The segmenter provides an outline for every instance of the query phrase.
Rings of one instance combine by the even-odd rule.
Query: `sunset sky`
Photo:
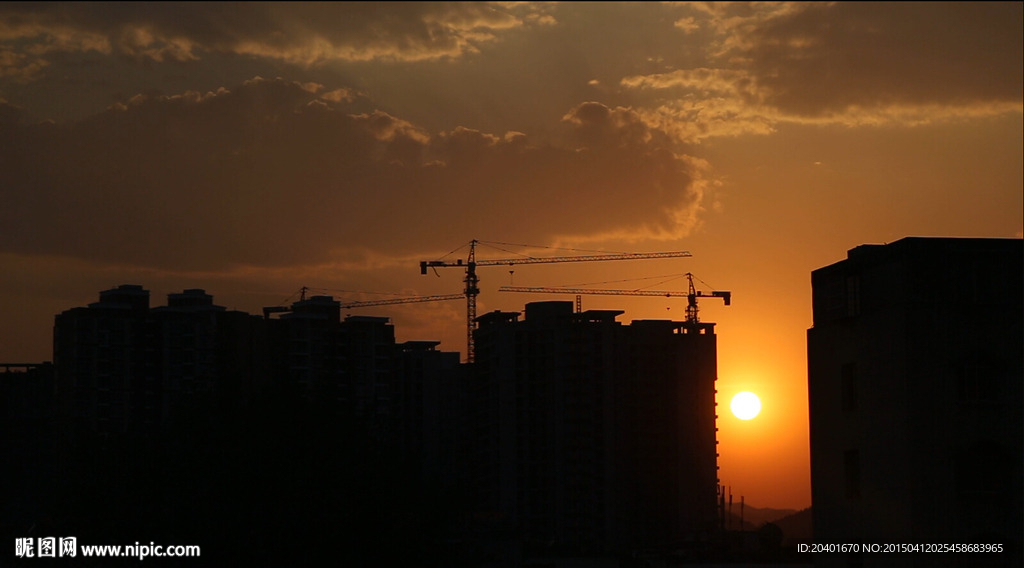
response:
[[[685,290],[684,272],[694,273],[698,290],[730,290],[732,306],[710,297],[700,302],[702,320],[718,323],[720,479],[751,506],[802,508],[810,505],[806,386],[806,331],[811,325],[810,271],[841,260],[858,244],[891,242],[907,236],[1022,237],[1023,3],[1004,3],[387,3],[0,3],[0,362],[50,361],[53,315],[97,300],[98,291],[129,283],[150,289],[154,306],[186,288],[205,288],[220,305],[253,313],[293,298],[303,285],[348,300],[461,292],[463,273],[451,268],[421,276],[418,261],[464,258],[468,241],[479,238],[478,259],[632,251],[691,251],[691,258],[482,268],[478,313],[521,310],[525,302],[574,297],[498,292],[500,285]],[[459,300],[361,309],[359,314],[391,316],[399,340],[438,339],[448,351],[465,350],[465,302]],[[686,299],[585,295],[583,309],[625,309],[619,320],[684,317]],[[733,393],[757,392],[764,406],[758,418],[740,422],[727,409]]]

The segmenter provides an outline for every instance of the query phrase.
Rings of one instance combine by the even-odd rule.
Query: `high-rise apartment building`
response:
[[[155,341],[155,323],[149,313],[149,291],[137,285],[124,285],[100,292],[98,302],[68,310],[56,316],[54,330],[54,360],[57,390],[69,405],[76,430],[111,435],[155,429],[160,419],[162,403],[159,372],[158,347]]]
[[[518,528],[527,547],[550,546],[581,553],[620,553],[637,550],[676,550],[688,541],[709,537],[716,525],[717,462],[715,424],[716,337],[712,325],[665,321],[635,321],[626,326],[615,320],[622,312],[592,310],[574,314],[572,302],[537,302],[526,305],[524,320],[515,312],[492,312],[477,319],[475,374],[468,393],[474,447],[472,479],[479,509]]]
[[[167,305],[150,309],[150,292],[137,285],[122,285],[113,289],[102,291],[98,302],[64,311],[56,316],[54,330],[54,366],[58,395],[65,402],[79,432],[93,432],[102,435],[153,435],[183,412],[232,408],[242,403],[266,380],[266,367],[256,360],[266,349],[259,318],[215,305],[212,296],[197,288],[169,295]]]

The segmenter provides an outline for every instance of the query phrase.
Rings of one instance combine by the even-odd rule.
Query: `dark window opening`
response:
[[[860,478],[861,474],[859,455],[859,450],[848,450],[844,452],[844,468],[846,491],[847,498],[855,499],[860,497],[861,491],[861,482]]]
[[[858,385],[857,368],[856,363],[847,363],[842,366],[841,373],[841,396],[842,407],[843,411],[851,412],[857,410],[858,404]]]

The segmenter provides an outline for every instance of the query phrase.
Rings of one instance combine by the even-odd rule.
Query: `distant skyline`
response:
[[[499,243],[477,250],[480,258],[615,251],[688,250],[693,258],[482,268],[478,313],[521,310],[528,301],[572,298],[497,292],[499,285],[685,289],[685,272],[698,276],[698,289],[732,291],[731,307],[710,299],[700,303],[702,320],[718,323],[720,481],[753,506],[800,509],[810,505],[806,385],[806,331],[811,325],[810,271],[843,260],[849,248],[912,236],[1021,237],[1024,229],[1024,39],[1022,2],[840,3],[63,3],[0,3],[0,288],[0,362],[50,361],[53,319],[59,312],[96,301],[98,291],[133,283],[151,290],[154,306],[183,289],[204,288],[217,304],[257,314],[308,287],[348,300],[461,292],[462,273],[450,269],[420,276],[418,261],[464,257],[470,239]],[[382,307],[357,313],[392,317],[399,340],[436,339],[449,352],[465,349],[465,303],[458,300]],[[584,296],[583,308],[625,309],[621,320],[685,317],[685,299]],[[761,397],[761,415],[746,422],[731,416],[728,400],[740,390]]]

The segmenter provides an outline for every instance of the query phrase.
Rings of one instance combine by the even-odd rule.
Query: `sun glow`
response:
[[[758,396],[751,392],[744,391],[737,394],[731,399],[730,407],[734,415],[741,420],[750,420],[756,417],[760,413],[761,407],[761,402]]]

